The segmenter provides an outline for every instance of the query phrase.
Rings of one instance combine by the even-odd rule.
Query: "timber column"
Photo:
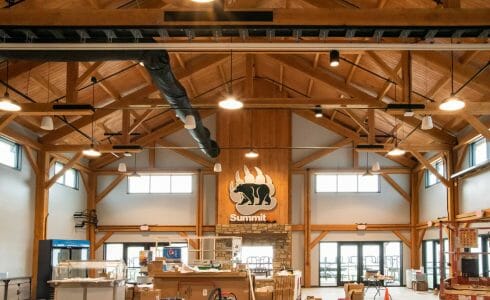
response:
[[[96,212],[96,206],[97,184],[97,177],[94,173],[88,176],[87,199],[87,209],[89,213]],[[87,240],[91,241],[90,242],[90,252],[89,259],[95,259],[96,235],[95,228],[96,230],[96,224],[88,223],[86,229]]]

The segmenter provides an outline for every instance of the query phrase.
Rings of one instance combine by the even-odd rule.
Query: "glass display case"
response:
[[[99,260],[83,261],[63,261],[53,268],[53,281],[66,280],[84,280],[82,279],[91,280],[95,279],[116,280],[124,280],[126,277],[126,266],[123,260],[107,261]]]

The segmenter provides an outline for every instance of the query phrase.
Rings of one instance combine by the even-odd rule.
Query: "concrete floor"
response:
[[[436,296],[431,292],[417,292],[407,288],[403,287],[390,287],[389,290],[392,300],[438,300],[438,296]],[[313,296],[317,298],[321,298],[323,300],[336,300],[345,296],[343,288],[339,287],[335,287],[331,288],[316,288],[302,289],[302,299],[304,300],[308,296]],[[365,295],[365,300],[384,300],[384,290],[385,289],[381,290],[382,294],[381,296],[377,295],[374,299],[375,293],[375,289],[370,288]]]

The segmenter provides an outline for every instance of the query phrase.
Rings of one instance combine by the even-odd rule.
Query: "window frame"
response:
[[[56,182],[56,184],[58,184],[62,186],[76,190],[79,190],[80,188],[80,173],[77,169],[73,168],[70,168],[67,172],[71,170],[73,170],[75,173],[75,186],[68,185],[66,182],[66,173],[61,176]],[[58,161],[56,161],[53,167],[53,173],[55,176],[56,172],[56,166],[61,164],[62,168],[66,165]],[[60,179],[62,179],[62,182],[59,182]]]
[[[10,145],[15,147],[16,154],[15,155],[16,157],[15,166],[12,166],[7,164],[0,161],[0,165],[3,166],[8,167],[12,169],[20,171],[22,168],[22,157],[23,159],[22,152],[22,145],[19,144],[3,136],[0,136],[0,143],[2,143]]]
[[[149,176],[148,185],[148,192],[131,192],[130,185],[131,176],[127,176],[127,189],[126,193],[129,195],[186,195],[190,195],[194,193],[194,188],[193,184],[194,184],[193,174],[183,173],[157,173],[153,174],[140,174],[140,176]],[[155,176],[168,176],[170,181],[169,192],[152,192],[151,185],[152,180],[150,179]],[[172,186],[172,177],[187,176],[190,178],[190,192],[174,192]]]
[[[469,153],[469,167],[471,167],[484,164],[489,161],[489,152],[488,142],[486,138],[485,137],[481,137],[471,143],[470,142]],[[486,148],[486,160],[481,162],[477,164],[475,161],[475,157],[476,147],[478,143],[484,143]]]
[[[316,173],[315,175],[314,173],[315,179],[314,178],[315,186],[315,193],[319,194],[324,193],[328,193],[347,194],[351,193],[352,194],[368,194],[381,193],[381,183],[380,176],[377,174],[373,174],[370,176],[376,176],[377,180],[377,191],[360,191],[359,188],[359,178],[364,175],[363,174],[353,173]],[[336,187],[335,191],[319,191],[318,188],[318,176],[322,176],[320,175],[326,175],[335,176],[336,180]],[[339,191],[339,175],[356,175],[356,191]]]
[[[425,187],[426,189],[436,185],[440,183],[441,182],[439,178],[427,169],[425,169],[425,174],[424,172],[425,178]],[[443,159],[441,158],[440,158],[430,164],[438,171],[438,166],[442,166],[442,174],[440,171],[441,176],[444,176],[445,170],[446,167]],[[430,182],[431,177],[435,178],[435,182]]]

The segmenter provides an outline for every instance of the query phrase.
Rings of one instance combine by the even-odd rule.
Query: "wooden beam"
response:
[[[112,181],[103,191],[96,195],[95,200],[96,204],[97,204],[105,198],[120,182],[126,178],[126,176],[125,174],[121,174]]]
[[[351,231],[359,231],[357,228],[357,224],[311,224],[311,231],[331,231],[331,232],[335,231],[339,232],[346,231],[344,232]],[[365,231],[391,231],[395,230],[400,231],[410,230],[410,224],[367,224],[367,227]]]
[[[63,108],[55,109],[52,107],[56,104],[50,103],[23,103],[19,105],[21,106],[21,111],[15,113],[16,115],[21,116],[44,116],[48,115],[53,116],[57,115],[68,116],[86,116],[91,115],[94,113],[92,109],[81,109]]]
[[[45,78],[40,76],[40,75],[35,74],[31,74],[31,76],[32,80],[39,84],[41,87],[48,91],[54,96],[57,98],[65,96],[64,95],[64,93],[54,85],[52,83],[48,83],[48,82]],[[50,101],[49,98],[48,101]]]
[[[377,66],[381,68],[381,69],[391,80],[396,82],[396,83],[401,85],[403,81],[398,75],[398,71],[396,67],[393,69],[389,66],[386,63],[379,55],[372,51],[366,51],[366,54],[374,61]]]
[[[358,54],[357,54],[355,59],[354,61],[354,65],[352,65],[346,78],[346,83],[349,84],[351,83],[352,79],[357,68],[357,66],[360,62],[363,55],[362,53]]]
[[[37,163],[39,170],[39,176],[36,176],[36,184],[34,210],[33,242],[32,249],[33,247],[32,256],[32,282],[31,295],[36,295],[38,267],[39,251],[39,241],[46,239],[48,210],[49,206],[49,190],[45,187],[48,180],[49,168],[49,154],[43,151],[39,151],[37,157]]]
[[[88,181],[87,185],[88,189],[86,200],[86,206],[89,213],[96,213],[96,199],[98,187],[98,177],[94,175],[92,176],[88,176]],[[96,255],[96,224],[88,223],[90,224],[86,224],[86,239],[89,240],[90,244],[89,258],[94,260]]]
[[[17,114],[13,113],[8,113],[10,114],[5,114],[0,120],[0,131],[7,127],[17,116]]]
[[[329,231],[323,231],[310,243],[309,247],[309,251],[310,251],[316,247],[316,245],[328,235]]]
[[[382,173],[381,176],[398,192],[406,201],[410,203],[411,202],[411,198],[410,194],[405,191],[400,185],[387,174]]]
[[[33,150],[30,146],[26,145],[23,145],[23,148],[25,152],[31,167],[37,176],[41,176],[39,172],[40,172],[39,169],[37,162],[37,161],[34,156]]]
[[[377,3],[376,7],[379,9],[384,7],[388,1],[389,0],[378,0]]]
[[[460,0],[443,0],[443,4],[444,8],[461,8],[461,4]]]
[[[194,249],[199,249],[199,246],[197,241],[193,239],[190,239],[189,234],[188,236],[187,232],[181,231],[183,232],[179,232],[179,235],[185,238],[188,238],[188,242],[190,246]]]
[[[408,26],[412,27],[425,26],[486,26],[490,25],[488,18],[490,10],[485,8],[463,9],[409,9],[405,8],[375,9],[336,9],[322,8],[298,9],[276,8],[274,12],[274,22],[254,22],[255,25],[272,26],[283,26],[301,24],[305,26],[364,26]],[[123,17],[119,9],[106,9],[80,8],[78,9],[44,9],[41,14],[38,10],[12,10],[0,12],[0,26],[49,26],[68,27],[99,26],[152,27],[167,26],[171,25],[176,27],[199,24],[195,21],[184,21],[180,22],[166,21],[163,17],[165,9],[126,9]],[[204,23],[209,26],[242,26],[248,22],[209,21]]]
[[[95,244],[95,250],[97,250],[112,236],[114,232],[109,232],[111,231],[107,232],[106,232],[103,237],[98,240]]]
[[[393,230],[395,231],[391,231],[408,247],[411,248],[411,241],[407,238],[399,231]]]
[[[300,160],[294,163],[293,162],[293,167],[298,169],[303,167],[308,164],[329,154],[337,150],[342,147],[347,145],[352,142],[352,139],[348,138],[346,138],[333,144],[329,146],[330,148],[323,149],[315,152]]]
[[[458,155],[456,164],[455,165],[455,172],[457,172],[461,170],[462,169],[462,165],[466,156],[467,151],[469,147],[469,144],[465,144],[459,151],[459,155]],[[457,151],[456,149],[455,151]]]
[[[419,233],[417,243],[417,249],[420,249],[422,243],[426,232],[427,228],[422,228],[424,229],[419,230]]]
[[[51,152],[52,153],[49,153],[51,157],[52,155],[52,161],[50,162],[51,166],[54,165],[55,162],[58,161],[64,164],[68,163],[70,160],[70,159],[59,153],[55,153]],[[73,168],[83,172],[90,173],[92,172],[88,167],[83,164],[78,162],[74,166],[73,164]]]
[[[97,69],[101,67],[103,63],[104,62],[95,62],[91,65],[87,64],[82,65],[86,68],[84,72],[78,78],[76,82],[76,87],[78,88],[97,71]]]
[[[342,111],[348,115],[359,127],[359,128],[367,134],[369,134],[369,130],[367,129],[366,128],[364,124],[364,120],[363,120],[359,118],[353,113],[351,109],[342,109]]]
[[[402,65],[402,97],[401,102],[408,102],[408,101],[411,96],[410,84],[411,76],[411,55],[409,51],[402,51],[402,59],[401,57]]]
[[[356,142],[360,140],[359,134],[354,131],[335,122],[327,118],[316,118],[313,111],[299,110],[294,110],[293,112],[298,115],[312,122],[336,133],[340,135],[351,139]]]
[[[376,138],[375,115],[375,110],[371,109],[372,110],[368,110],[367,115],[368,113],[368,143],[372,145],[376,143]]]
[[[249,96],[249,97],[253,97],[254,95],[254,63],[255,65],[254,59],[254,55],[252,54],[245,54],[245,94]]]
[[[433,167],[431,163],[429,163],[425,157],[418,152],[416,151],[411,151],[412,155],[417,158],[418,161],[433,174],[447,187],[450,187],[450,183],[448,179],[447,179],[442,175]]]
[[[77,163],[78,163],[81,158],[83,157],[83,152],[79,152],[65,164],[61,170],[52,177],[49,180],[46,185],[46,189],[48,189],[62,176]]]
[[[66,69],[66,102],[69,103],[76,103],[77,101],[78,96],[77,87],[77,83],[79,72],[79,63],[77,62],[67,62]]]
[[[148,232],[190,232],[195,233],[195,225],[149,225],[149,229]],[[110,231],[115,232],[142,232],[140,228],[141,225],[101,225],[97,227],[97,232],[106,232]],[[203,232],[215,232],[215,225],[207,225],[203,227]]]
[[[484,124],[477,118],[471,114],[465,111],[464,110],[461,114],[463,117],[474,129],[488,140],[490,140],[490,132],[487,126]]]
[[[122,120],[121,118],[122,124],[122,131],[121,129],[122,135],[122,140],[123,144],[129,144],[130,142],[130,124],[131,120],[130,111],[128,110],[123,110],[122,113]]]
[[[202,156],[188,150],[184,149],[179,149],[177,145],[174,144],[162,139],[162,140],[157,141],[157,145],[158,144],[164,147],[168,147],[169,149],[170,150],[179,154],[207,168],[213,168],[214,163],[208,160]]]

